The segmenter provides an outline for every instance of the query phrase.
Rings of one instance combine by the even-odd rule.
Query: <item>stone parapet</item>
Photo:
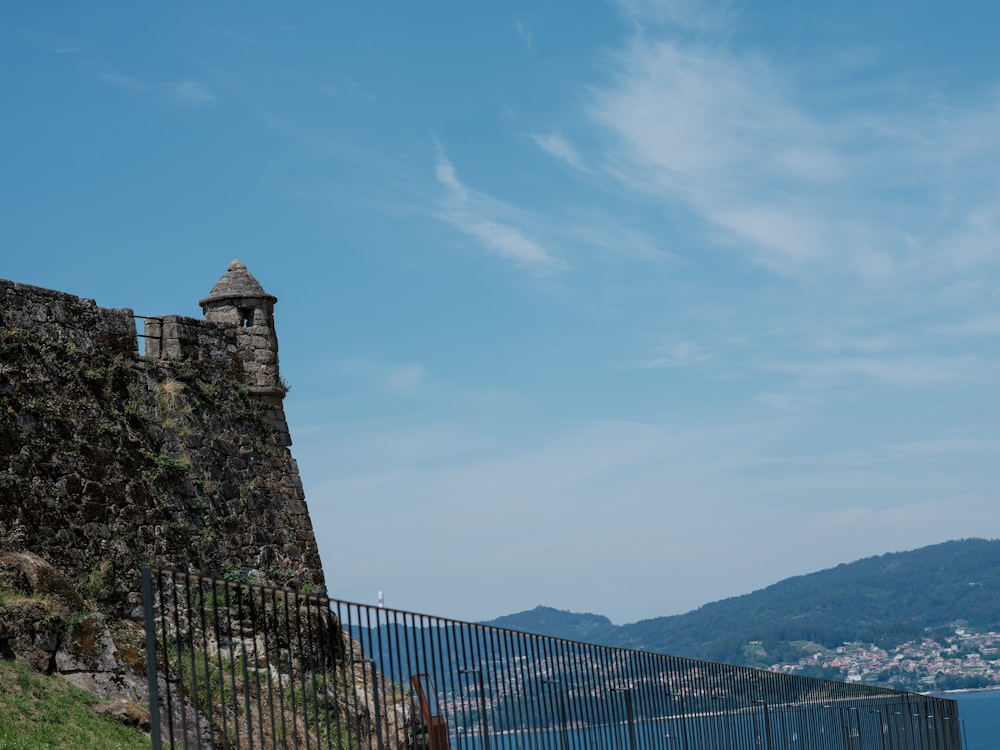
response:
[[[0,279],[0,318],[5,329],[27,331],[66,345],[83,353],[89,353],[97,349],[119,353],[135,353],[138,349],[134,312],[130,309],[114,309],[98,307],[95,301],[26,284]]]
[[[160,317],[145,317],[144,324],[145,352],[147,356],[159,359],[188,358],[210,363],[237,374],[242,368],[236,337],[236,328],[215,322],[180,316],[168,315]]]

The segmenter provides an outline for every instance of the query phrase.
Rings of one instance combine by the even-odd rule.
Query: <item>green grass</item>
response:
[[[98,714],[92,708],[102,701],[99,697],[70,685],[60,678],[40,674],[10,662],[0,662],[0,750],[148,750],[151,746],[150,738],[137,730],[123,726],[109,717]]]

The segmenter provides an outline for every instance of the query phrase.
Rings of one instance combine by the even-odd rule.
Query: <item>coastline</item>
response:
[[[917,694],[929,696],[959,694],[966,693],[981,692],[996,691],[1000,690],[1000,685],[993,685],[991,686],[987,686],[975,688],[961,688],[949,690],[921,692]]]

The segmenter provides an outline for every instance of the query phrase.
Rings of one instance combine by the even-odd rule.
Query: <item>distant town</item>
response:
[[[1000,633],[990,631],[985,633],[971,632],[963,628],[956,628],[951,635],[936,634],[936,638],[926,637],[919,641],[905,642],[888,651],[870,644],[848,643],[834,649],[817,648],[797,662],[770,665],[770,671],[823,677],[830,679],[885,685],[893,688],[916,691],[928,691],[1000,687]]]

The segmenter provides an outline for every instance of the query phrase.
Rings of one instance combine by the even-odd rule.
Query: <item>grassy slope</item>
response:
[[[134,729],[125,727],[109,717],[95,713],[92,707],[101,701],[98,697],[70,685],[60,678],[42,675],[12,663],[0,661],[0,750],[147,750],[152,746],[149,737]]]

